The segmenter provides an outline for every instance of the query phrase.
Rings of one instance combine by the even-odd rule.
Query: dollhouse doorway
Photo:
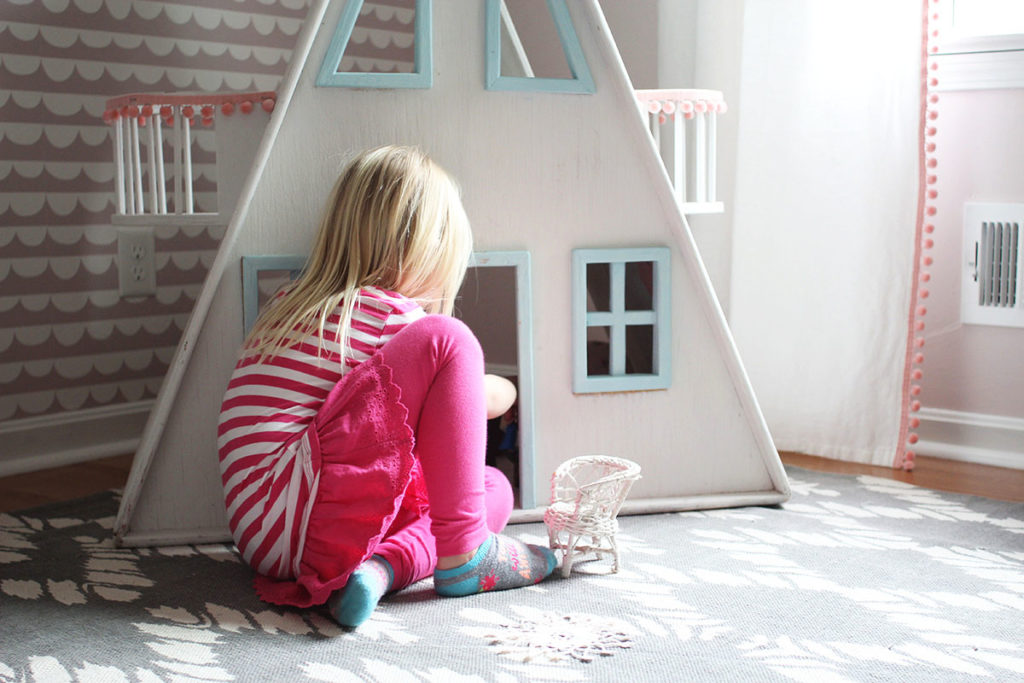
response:
[[[516,385],[518,397],[513,409],[507,415],[488,422],[487,462],[504,472],[513,486],[517,508],[527,510],[536,507],[534,444],[534,394],[530,257],[527,251],[474,252],[452,314],[467,324],[480,341],[484,352],[487,372],[508,378]],[[243,329],[246,334],[262,308],[279,288],[298,275],[304,265],[304,256],[267,256],[242,257],[243,299]]]
[[[507,378],[515,384],[518,396],[515,404],[509,412],[488,422],[487,463],[502,471],[513,485],[517,509],[531,509],[537,506],[534,476],[534,401],[531,286],[529,253],[524,251],[509,252],[478,252],[474,254],[455,305],[454,315],[467,324],[480,341],[484,352],[486,372]]]

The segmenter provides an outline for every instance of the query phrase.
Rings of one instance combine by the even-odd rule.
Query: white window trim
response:
[[[939,91],[952,91],[1020,88],[1024,88],[1024,49],[1019,50],[986,52],[938,53],[934,56],[940,67],[937,74],[938,84],[932,90]]]
[[[945,91],[1014,88],[1024,87],[1024,33],[1000,35],[966,35],[959,33],[951,18],[954,13],[953,1],[939,13],[937,51],[933,56],[938,65],[938,85],[932,90]]]

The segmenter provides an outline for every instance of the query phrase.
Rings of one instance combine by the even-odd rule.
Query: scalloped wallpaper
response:
[[[0,428],[23,421],[59,423],[68,413],[148,402],[157,392],[222,235],[223,227],[163,227],[156,229],[157,295],[143,300],[122,300],[118,294],[116,228],[110,223],[115,201],[112,129],[101,120],[107,98],[128,93],[275,90],[283,75],[308,8],[308,0],[4,0],[0,17],[0,387]],[[411,0],[380,0],[363,8],[373,24],[353,35],[352,55],[359,59],[395,59],[389,48],[406,49],[406,39],[386,40],[390,22],[399,34],[411,18]],[[212,132],[199,130],[195,140],[196,195],[201,207],[216,197],[216,169]]]

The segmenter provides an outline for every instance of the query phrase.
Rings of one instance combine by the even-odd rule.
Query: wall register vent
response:
[[[963,273],[961,297],[961,317],[964,324],[971,324],[1024,327],[1024,284],[1021,279],[1024,268],[1021,259],[1020,228],[1024,221],[1024,204],[982,203],[968,203],[965,207],[963,254],[965,266]]]

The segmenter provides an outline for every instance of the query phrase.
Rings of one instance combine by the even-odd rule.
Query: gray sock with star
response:
[[[532,585],[538,583],[551,574],[558,563],[555,556],[549,548],[524,543],[506,536],[492,533],[477,550],[472,558],[465,564],[447,570],[436,569],[434,573],[435,590],[438,594],[451,597],[468,595],[480,592],[509,589]]]

